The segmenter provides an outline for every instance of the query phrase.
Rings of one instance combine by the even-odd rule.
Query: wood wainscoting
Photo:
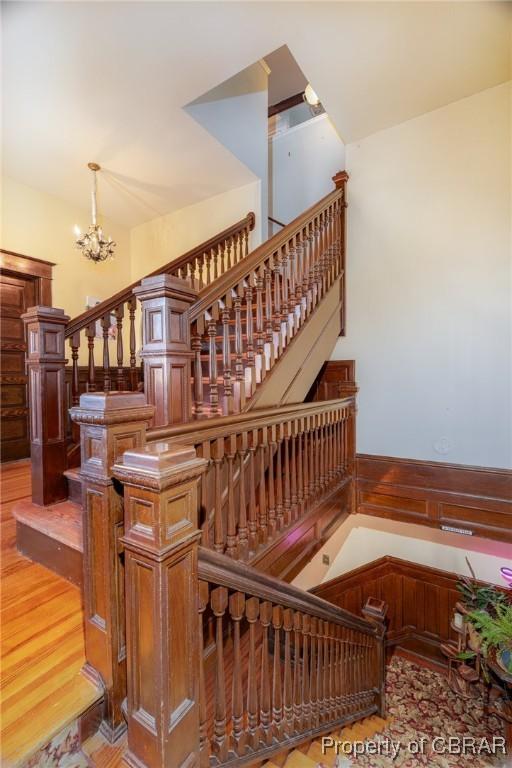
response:
[[[359,613],[368,595],[383,600],[388,604],[386,643],[388,647],[399,647],[427,658],[444,664],[445,660],[439,646],[450,638],[458,639],[450,625],[454,607],[460,596],[456,588],[457,575],[393,557],[386,556],[358,568],[320,585],[310,591],[318,596],[352,612]]]
[[[469,534],[497,540],[503,542],[512,542],[512,471],[505,470],[359,454],[356,459],[357,471],[357,512],[364,514],[428,526],[439,529],[458,529]]]

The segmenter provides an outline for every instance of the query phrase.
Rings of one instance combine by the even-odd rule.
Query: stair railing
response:
[[[371,600],[361,618],[222,554],[198,546],[201,536],[197,523],[198,484],[209,463],[190,446],[156,442],[141,450],[128,450],[113,468],[113,475],[124,486],[124,534],[121,540],[125,558],[128,752],[124,755],[129,764],[151,768],[173,768],[185,765],[214,766],[257,763],[287,749],[375,712],[384,715],[384,604]]]
[[[67,409],[78,404],[82,392],[137,391],[142,376],[136,355],[136,320],[137,300],[133,292],[140,280],[71,320],[60,308],[31,307],[24,315],[28,343],[26,359],[29,388],[32,483],[32,498],[34,503],[44,506],[67,498],[66,469],[80,462],[77,430],[69,422]],[[188,288],[195,298],[198,290],[206,287],[249,256],[249,234],[255,223],[254,213],[249,213],[245,218],[189,252],[156,270],[151,275],[164,274]],[[79,364],[80,346],[83,334],[87,340],[87,369],[85,378]],[[102,340],[102,366],[97,366],[95,358],[95,338],[99,335]],[[109,341],[115,335],[117,365],[111,366]],[[67,376],[66,342],[70,344],[71,374]],[[187,393],[190,386],[187,380]]]
[[[201,545],[236,559],[254,562],[262,558],[275,540],[309,516],[328,498],[340,492],[353,478],[355,455],[355,398],[345,398],[317,403],[307,403],[257,410],[235,416],[228,416],[164,428],[149,429],[146,436],[149,443],[165,441],[172,446],[178,445],[193,447],[198,456],[206,460],[206,469],[201,478],[198,506],[198,518],[202,534]]]
[[[342,297],[344,292],[345,238],[345,186],[348,176],[344,171],[334,176],[335,190],[306,211],[254,251],[251,255],[214,284],[200,291],[198,299],[189,311],[193,355],[193,414],[198,418],[243,411],[248,400],[254,395],[257,384],[264,379],[335,281],[340,280]]]
[[[136,335],[135,318],[138,302],[132,290],[141,282],[136,281],[114,295],[82,313],[68,323],[65,333],[70,345],[72,365],[70,405],[78,405],[80,390],[78,361],[82,334],[87,338],[88,360],[87,391],[136,390],[140,379],[136,359]],[[167,274],[181,280],[186,280],[195,292],[207,287],[246,258],[249,253],[249,234],[255,225],[255,213],[249,212],[246,217],[215,236],[146,276]],[[95,339],[98,334],[98,323],[102,340],[102,381],[97,380],[95,356]],[[115,332],[116,346],[116,359],[113,367],[110,360],[109,339]],[[124,350],[123,324],[125,317],[129,318],[128,350]]]

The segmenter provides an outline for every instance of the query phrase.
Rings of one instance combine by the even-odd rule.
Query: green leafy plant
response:
[[[512,605],[499,602],[494,605],[494,615],[484,610],[478,610],[472,611],[468,614],[468,618],[478,631],[482,641],[482,650],[485,656],[491,647],[501,652],[512,650]],[[507,666],[508,671],[512,672],[512,663],[508,654],[509,660]]]
[[[461,596],[461,599],[468,611],[489,611],[493,612],[496,605],[505,605],[509,602],[506,592],[492,585],[479,585],[469,559],[466,556],[466,561],[472,577],[461,576],[456,586]]]

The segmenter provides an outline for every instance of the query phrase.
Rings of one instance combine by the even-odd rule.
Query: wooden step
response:
[[[69,469],[64,472],[65,477],[67,478],[69,494],[69,500],[81,506],[83,502],[83,487],[79,472],[79,468],[72,468],[74,469]]]
[[[18,551],[33,561],[41,564],[78,586],[82,586],[82,562],[83,558],[82,525],[82,506],[69,500],[46,507],[41,507],[29,501],[20,501],[12,510],[16,521],[16,540]]]

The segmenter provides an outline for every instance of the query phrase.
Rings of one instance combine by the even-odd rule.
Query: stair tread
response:
[[[83,552],[82,527],[82,507],[73,501],[68,500],[45,507],[41,507],[28,501],[22,501],[13,508],[13,514],[17,522],[26,525],[79,552]]]
[[[287,759],[285,764],[285,768],[312,768],[317,765],[316,761],[309,757],[305,754],[297,749],[294,749],[290,754]]]

